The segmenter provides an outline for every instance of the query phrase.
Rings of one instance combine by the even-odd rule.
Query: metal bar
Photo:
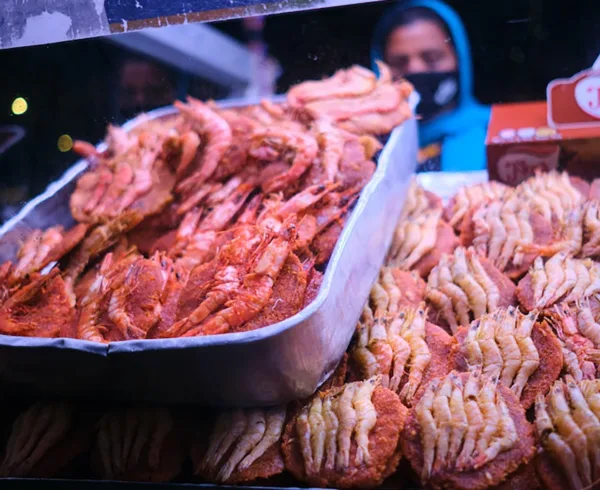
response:
[[[375,0],[198,0],[15,0],[0,0],[0,49],[52,43],[172,25],[223,20],[278,13],[283,13],[365,3]]]

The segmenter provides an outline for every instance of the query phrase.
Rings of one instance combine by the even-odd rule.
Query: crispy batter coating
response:
[[[507,480],[495,487],[490,487],[494,490],[537,490],[541,484],[537,474],[534,462],[537,457],[537,455],[533,462],[521,465],[521,467],[509,476]]]
[[[29,282],[41,269],[58,260],[69,300],[79,312],[76,333],[46,332],[51,328],[23,325],[3,317],[5,334],[72,337],[99,342],[221,334],[257,329],[291,316],[313,299],[321,276],[312,269],[324,270],[359,194],[377,169],[373,159],[382,146],[374,134],[386,134],[412,115],[407,100],[413,90],[409,83],[393,80],[389,66],[379,63],[379,79],[371,71],[357,67],[341,70],[329,79],[292,87],[289,103],[274,104],[267,101],[247,107],[225,109],[188,97],[187,102],[175,101],[176,115],[150,120],[140,117],[133,131],[109,125],[105,150],[99,151],[89,143],[76,141],[73,150],[91,163],[78,180],[70,199],[70,210],[78,224],[67,232],[60,226],[34,231],[26,238],[15,262],[0,265],[0,302],[17,293],[30,294]],[[98,273],[111,252],[118,263],[116,245],[126,240],[139,254],[125,273],[105,266],[106,275]],[[313,261],[296,274],[297,262],[277,280],[290,251]],[[157,251],[172,263],[173,272],[151,263]],[[422,191],[428,203],[439,208],[439,199]],[[57,317],[66,318],[70,315],[49,307]]]
[[[290,253],[287,258],[278,277],[274,284],[272,296],[264,308],[258,315],[235,331],[248,331],[253,330],[277,323],[296,314],[303,307],[305,300],[305,294],[307,286],[307,277],[300,261],[294,253]]]
[[[11,268],[10,274],[8,280],[11,285],[18,284],[32,274],[40,271],[52,262],[57,261],[67,254],[82,241],[88,230],[88,226],[80,223],[76,225],[66,232],[62,226],[56,226],[48,228],[44,231],[36,229],[31,231],[24,241],[17,253],[17,261]]]
[[[507,309],[500,309],[491,314],[485,315],[468,327],[460,327],[455,336],[458,343],[455,348],[455,366],[460,372],[479,367],[486,374],[492,377],[498,377],[500,381],[513,391],[525,409],[532,405],[538,393],[545,394],[561,372],[563,361],[562,349],[559,340],[546,323],[537,321],[537,313],[522,314],[512,306]]]
[[[75,332],[76,313],[70,293],[65,282],[59,273],[58,269],[54,268],[51,272],[45,275],[32,278],[31,282],[17,290],[4,301],[0,308],[0,333],[6,335],[14,335],[50,338],[63,337],[76,337]]]
[[[315,300],[317,296],[320,289],[323,278],[323,273],[314,269],[312,269],[309,276],[305,294],[303,308],[307,306]]]
[[[347,384],[340,388],[318,395],[287,424],[283,440],[283,449],[286,467],[297,479],[316,486],[334,486],[340,488],[373,488],[381,484],[397,467],[400,457],[398,450],[398,439],[407,410],[393,392],[377,385],[377,378],[366,381]]]
[[[410,410],[401,438],[402,451],[413,468],[430,487],[442,489],[484,489],[504,482],[523,464],[529,463],[535,452],[532,426],[526,420],[524,410],[512,392],[503,385],[477,373],[461,373],[451,372],[447,377],[434,380],[426,387],[426,392],[417,405]]]
[[[241,409],[224,411],[218,415],[209,433],[202,432],[192,443],[191,456],[195,474],[215,483],[239,484],[272,477],[285,471],[281,449],[281,439],[286,419],[286,407],[274,407],[272,408]]]
[[[92,445],[94,436],[93,425],[96,417],[91,413],[68,403],[36,403],[20,414],[12,425],[10,434],[3,451],[3,458],[0,467],[0,476],[5,477],[36,478],[49,478],[58,474],[71,463],[74,459],[87,451]]]
[[[95,444],[91,457],[92,469],[101,478],[112,480],[151,482],[169,482],[180,473],[185,457],[185,446],[182,442],[181,432],[170,412],[163,408],[129,408],[127,409],[115,409],[105,414],[99,424]]]

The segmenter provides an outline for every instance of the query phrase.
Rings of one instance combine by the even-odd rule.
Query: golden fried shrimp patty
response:
[[[454,371],[444,378],[439,378],[430,382],[420,400],[410,411],[401,436],[402,453],[408,460],[425,485],[441,489],[485,489],[503,482],[522,465],[530,461],[535,453],[532,426],[527,422],[524,410],[515,396],[509,389],[477,371],[469,373],[458,373]]]
[[[480,256],[471,248],[457,247],[452,255],[444,255],[428,277],[426,292],[426,298],[430,307],[430,321],[443,327],[447,327],[452,333],[456,332],[459,325],[468,325],[473,320],[500,307],[510,306],[516,304],[515,291],[515,286],[509,278],[503,274],[486,259]]]
[[[459,247],[459,241],[451,226],[441,219],[438,223],[436,231],[436,239],[434,247],[426,254],[414,265],[413,270],[417,271],[423,278],[426,278],[430,272],[438,263],[442,255],[447,254],[451,254],[458,245]]]
[[[459,242],[451,226],[441,218],[441,210],[428,210],[422,215],[399,222],[396,228],[393,241],[386,260],[386,265],[408,271],[412,270],[417,272],[425,279],[430,271],[436,265],[443,254],[450,254],[458,246]]]
[[[516,293],[520,304],[529,311],[538,308],[547,308],[561,301],[572,303],[594,295],[600,292],[600,264],[588,259],[575,259],[569,256],[565,251],[556,254],[545,261],[540,257],[536,258],[528,273],[519,281]]]
[[[426,190],[418,183],[416,178],[413,178],[407,192],[401,215],[399,221],[402,221],[417,217],[427,212],[434,211],[443,211],[443,206],[442,199],[434,193]]]
[[[444,210],[444,217],[454,229],[459,230],[462,223],[471,208],[485,200],[491,200],[503,197],[506,193],[510,192],[511,188],[499,182],[491,181],[460,188],[456,194],[451,198]]]
[[[512,279],[516,279],[525,274],[539,253],[536,249],[528,249],[527,246],[536,247],[548,245],[552,241],[553,235],[552,224],[543,217],[540,213],[532,211],[527,204],[519,199],[516,193],[511,193],[510,198],[505,201],[496,201],[484,203],[471,209],[463,219],[460,229],[460,244],[465,247],[474,247],[477,253],[487,258],[501,271]]]
[[[383,386],[397,393],[404,404],[411,406],[418,397],[424,383],[436,377],[446,375],[449,370],[450,354],[455,341],[442,329],[427,321],[427,311],[423,302],[417,307],[407,307],[393,308],[390,303],[389,296],[381,286],[376,284],[371,291],[371,299],[364,309],[358,325],[355,342],[351,350],[352,370],[361,379],[367,379],[377,375],[381,376]]]
[[[532,312],[526,315],[521,313],[515,307],[508,307],[483,316],[468,327],[460,327],[455,336],[458,343],[455,347],[455,366],[460,372],[475,368],[483,369],[483,373],[493,378],[497,378],[515,394],[525,409],[532,405],[538,393],[545,394],[561,372],[563,361],[561,346],[558,339],[545,322],[539,322],[537,312]]]
[[[100,478],[112,480],[151,482],[159,483],[173,480],[181,471],[185,456],[185,446],[182,442],[181,432],[178,428],[176,422],[168,410],[160,408],[129,408],[120,410],[114,410],[105,414],[99,424],[96,440],[91,457],[92,469]]]
[[[543,449],[536,461],[539,476],[548,489],[569,489],[596,488],[600,477],[600,379],[577,381],[568,374],[563,380],[557,380],[547,396],[537,395],[535,403],[535,424],[537,435]]]
[[[208,431],[202,431],[192,444],[191,457],[195,474],[215,483],[239,484],[272,477],[285,471],[281,447],[281,439],[286,419],[286,407],[282,407],[228,410],[220,413]]]
[[[393,299],[394,304],[398,307],[405,306],[418,306],[425,298],[426,283],[416,271],[405,271],[392,267],[382,267],[378,281]]]
[[[351,383],[316,396],[289,421],[285,429],[282,445],[286,467],[294,477],[311,485],[344,488],[373,488],[379,485],[396,470],[400,457],[398,445],[399,437],[407,411],[395,393],[380,386],[377,377],[366,381]]]
[[[93,425],[96,419],[93,414],[67,403],[36,403],[20,414],[12,425],[8,440],[2,452],[2,461],[0,465],[0,477],[49,478],[58,474],[76,458],[87,451],[92,445],[94,436]]]

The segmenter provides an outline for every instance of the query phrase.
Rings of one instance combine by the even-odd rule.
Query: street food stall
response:
[[[0,383],[3,399],[0,421],[0,484],[5,488],[277,488],[594,489],[600,479],[600,180],[593,164],[600,126],[600,68],[596,65],[571,77],[549,81],[547,100],[483,107],[470,95],[471,72],[456,62],[469,46],[458,41],[453,9],[437,5],[438,17],[423,13],[433,1],[415,1],[413,13],[400,12],[397,25],[378,28],[385,45],[369,68],[356,63],[297,81],[276,95],[276,80],[286,65],[271,57],[266,43],[269,15],[334,7],[361,2],[293,0],[271,3],[252,0],[166,2],[157,0],[9,2],[0,6],[0,60],[59,42],[102,55],[100,62],[120,61],[105,83],[83,75],[79,84],[47,78],[55,93],[96,91],[106,101],[82,119],[99,117],[105,134],[98,144],[91,126],[64,128],[57,106],[70,115],[84,95],[37,108],[37,120],[50,120],[59,153],[75,157],[33,197],[24,200],[0,228]],[[27,119],[30,107],[53,94],[11,92],[9,136],[0,145],[18,171],[20,154],[9,153],[36,125]],[[411,29],[429,24],[451,40],[444,62],[408,43],[413,55],[398,48]],[[240,18],[246,43],[209,22]],[[412,55],[438,68],[417,74]],[[450,171],[463,151],[466,171]]]

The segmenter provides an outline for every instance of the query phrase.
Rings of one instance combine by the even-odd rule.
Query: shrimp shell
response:
[[[475,451],[478,436],[484,425],[484,419],[476,399],[477,394],[479,391],[479,381],[480,371],[472,371],[464,387],[465,411],[468,423],[468,428],[464,440],[463,446],[459,455],[456,461],[456,468],[460,471],[464,470],[470,463],[474,449]]]
[[[357,448],[355,462],[358,466],[363,463],[369,464],[370,460],[369,445],[369,434],[375,425],[377,420],[377,413],[371,399],[373,393],[379,382],[376,377],[361,383],[355,392],[352,401],[356,414],[355,438],[357,443]]]
[[[453,283],[452,273],[448,264],[447,256],[443,256],[438,265],[439,283],[439,289],[450,298],[452,305],[454,311],[460,324],[469,324],[469,299],[465,293],[460,287]]]
[[[474,278],[469,269],[464,249],[459,247],[455,251],[451,266],[453,281],[463,289],[469,299],[469,305],[476,319],[486,312],[487,300],[485,291],[479,283]]]
[[[434,472],[440,471],[446,467],[448,463],[447,461],[450,439],[452,428],[452,416],[449,404],[453,389],[450,376],[446,376],[437,392],[433,404],[433,414],[436,420],[437,431],[436,444],[436,453],[434,465]]]
[[[322,400],[320,396],[316,396],[310,405],[308,415],[308,422],[311,428],[310,440],[311,444],[313,459],[312,472],[316,473],[320,470],[324,456],[325,448],[326,425],[323,416]]]
[[[469,427],[469,423],[465,409],[465,402],[463,392],[463,386],[460,377],[454,375],[450,377],[453,385],[452,394],[450,398],[450,409],[452,420],[451,425],[452,429],[451,433],[447,459],[447,465],[455,461]]]
[[[420,399],[415,408],[415,414],[418,422],[421,428],[421,440],[423,448],[423,456],[424,460],[421,475],[422,481],[427,481],[431,475],[435,457],[437,425],[433,412],[433,405],[439,385],[440,379],[435,379],[429,383],[423,395]]]
[[[572,489],[579,489],[584,487],[578,473],[576,459],[575,455],[569,446],[560,435],[555,432],[555,428],[552,421],[542,394],[538,394],[535,403],[535,423],[537,432],[544,448],[557,458],[564,469],[565,474],[569,480]]]
[[[574,420],[571,414],[569,404],[565,398],[564,387],[561,381],[556,381],[549,395],[549,404],[553,423],[556,427],[558,432],[566,441],[575,455],[578,471],[584,485],[590,485],[592,481],[592,474],[587,447],[587,440],[584,433]]]
[[[269,449],[269,448],[280,440],[282,434],[286,416],[286,407],[278,407],[273,409],[268,410],[266,414],[266,429],[262,438],[259,442],[243,460],[239,464],[236,469],[239,471],[243,471],[249,467]]]
[[[577,308],[577,325],[580,332],[593,343],[596,348],[600,348],[600,324],[596,323],[588,299],[585,303],[579,302],[576,304]]]
[[[503,360],[501,351],[496,341],[495,326],[495,322],[491,316],[485,314],[480,320],[476,338],[483,355],[483,373],[494,379],[499,378],[503,365]]]
[[[426,312],[422,304],[415,314],[412,317],[412,321],[402,333],[403,338],[409,343],[411,353],[409,375],[407,383],[404,386],[400,394],[401,399],[407,402],[411,402],[423,378],[424,373],[431,360],[431,353],[425,339],[425,332]]]
[[[498,288],[494,282],[491,279],[483,267],[479,259],[472,249],[467,249],[467,256],[469,261],[469,265],[476,280],[484,290],[487,297],[487,305],[488,311],[492,311],[497,308],[500,300],[500,293]]]
[[[336,463],[337,469],[342,470],[348,467],[350,463],[350,456],[351,438],[357,423],[357,415],[352,402],[358,386],[358,383],[350,383],[344,387],[334,408],[336,414],[338,419],[339,425],[337,437],[338,451]]]
[[[558,289],[565,280],[564,264],[567,258],[566,254],[564,252],[560,252],[549,259],[544,266],[546,275],[548,281],[545,287],[542,295],[536,305],[537,308],[542,308],[551,304],[552,300],[555,296]]]

